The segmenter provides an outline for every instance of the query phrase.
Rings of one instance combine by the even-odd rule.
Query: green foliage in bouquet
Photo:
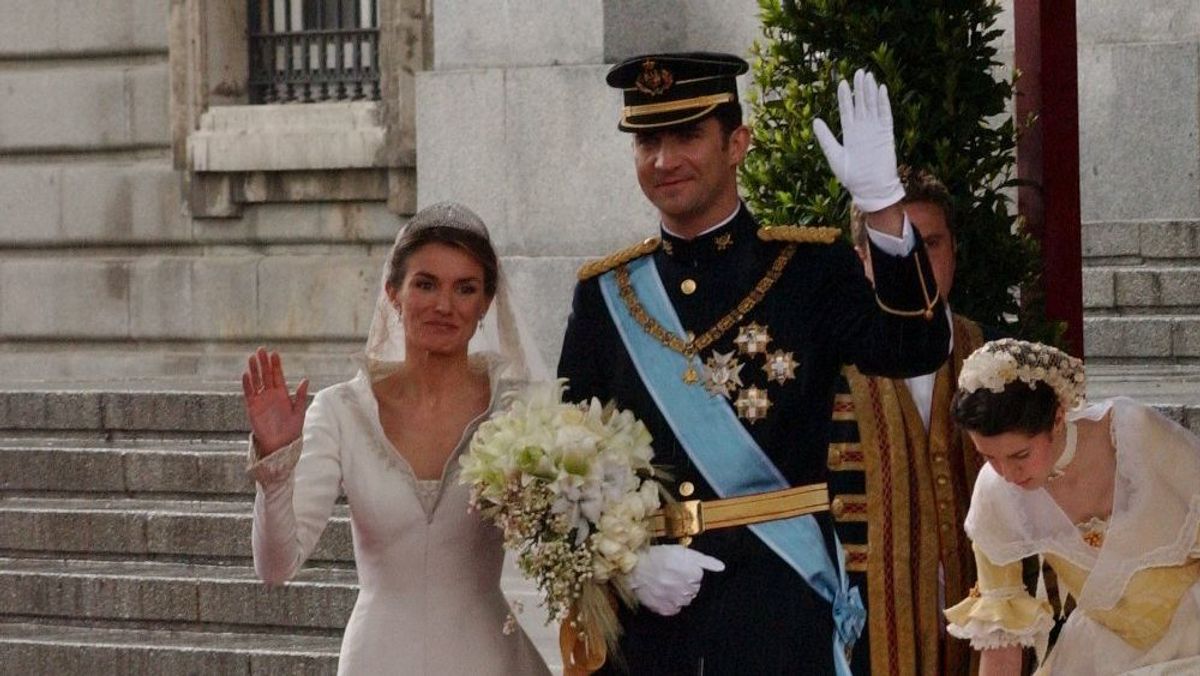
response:
[[[867,68],[889,89],[897,138],[898,161],[931,172],[947,185],[955,205],[959,264],[951,302],[956,312],[1026,338],[1057,342],[1062,329],[1045,322],[1038,243],[1020,226],[1009,193],[1016,183],[1013,176],[1016,127],[1007,107],[1013,96],[1013,81],[995,77],[1000,66],[994,44],[1003,32],[995,26],[1000,9],[996,0],[892,0],[759,0],[764,36],[755,46],[751,95],[753,146],[742,170],[741,182],[747,200],[764,224],[814,224],[839,226],[848,233],[850,198],[831,173],[812,132],[813,118],[823,118],[837,134],[840,128],[836,92],[838,80],[852,81],[855,68]]]

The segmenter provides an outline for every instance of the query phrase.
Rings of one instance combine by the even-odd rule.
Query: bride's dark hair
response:
[[[1010,432],[1024,433],[1031,436],[1050,431],[1053,427],[1059,403],[1056,393],[1046,382],[1039,381],[1031,385],[1019,380],[1007,383],[1001,393],[982,388],[969,393],[959,389],[952,400],[951,409],[953,418],[960,428],[985,436],[994,436]]]
[[[468,254],[482,267],[484,274],[484,291],[488,298],[494,297],[497,289],[499,269],[498,257],[487,235],[487,231],[479,217],[469,210],[459,205],[438,204],[423,210],[414,216],[395,245],[390,262],[387,283],[398,289],[403,282],[407,269],[408,260],[416,251],[429,244],[439,244],[458,249]]]

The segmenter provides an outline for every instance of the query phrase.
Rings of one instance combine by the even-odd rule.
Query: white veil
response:
[[[435,227],[457,228],[480,234],[490,242],[490,235],[481,218],[465,206],[452,202],[439,202],[417,212],[400,231],[384,263],[380,278],[380,287],[365,348],[361,359],[371,381],[376,382],[395,372],[405,360],[404,331],[401,318],[388,297],[386,285],[394,252],[405,234],[414,230]],[[468,352],[498,355],[504,364],[498,375],[503,378],[524,381],[546,379],[548,372],[530,336],[530,332],[515,312],[509,295],[507,278],[502,263],[499,267],[496,292],[489,310],[469,344]]]

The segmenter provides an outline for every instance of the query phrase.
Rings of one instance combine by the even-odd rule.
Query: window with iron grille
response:
[[[380,99],[379,40],[379,0],[249,0],[249,77],[251,103],[297,103]]]

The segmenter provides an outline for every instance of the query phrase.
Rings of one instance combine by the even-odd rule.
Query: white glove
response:
[[[865,212],[879,211],[900,201],[905,193],[898,177],[892,115],[886,85],[877,85],[873,75],[860,69],[855,73],[853,94],[845,79],[838,86],[838,102],[844,140],[840,145],[823,119],[814,119],[814,132],[821,148],[834,174],[850,193],[854,204]]]
[[[718,559],[679,545],[653,545],[640,555],[630,575],[630,585],[641,605],[660,615],[667,616],[675,615],[693,600],[700,588],[701,581],[706,570],[718,572],[725,570],[725,565]]]

